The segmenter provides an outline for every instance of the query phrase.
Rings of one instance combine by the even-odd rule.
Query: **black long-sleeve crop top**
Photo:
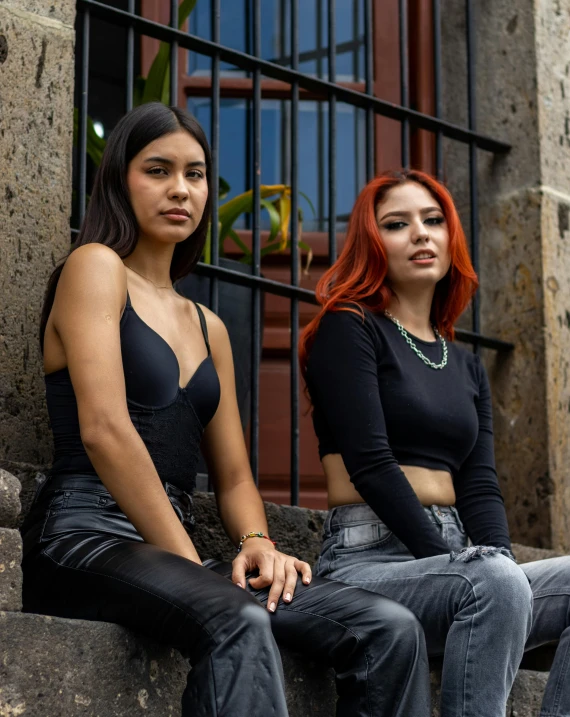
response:
[[[364,500],[418,559],[449,552],[449,548],[427,516],[399,465],[419,466],[447,471],[452,475],[456,496],[456,507],[473,544],[511,548],[506,517],[494,464],[491,398],[486,373],[477,356],[448,342],[448,363],[441,371],[428,367],[413,351],[392,321],[383,315],[364,310],[364,317],[351,311],[342,310],[324,314],[309,354],[306,379],[313,404],[313,420],[318,439],[321,458],[328,454],[341,454],[352,482]],[[412,337],[418,349],[435,364],[442,360],[441,341],[428,342]]]

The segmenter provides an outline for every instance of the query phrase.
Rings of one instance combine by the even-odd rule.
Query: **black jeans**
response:
[[[115,622],[180,650],[192,664],[182,702],[183,717],[282,717],[287,716],[281,663],[276,641],[333,667],[336,673],[338,717],[425,717],[429,715],[429,670],[423,632],[414,614],[394,601],[355,587],[316,577],[305,587],[299,579],[292,603],[280,602],[274,615],[265,610],[269,590],[240,589],[231,582],[231,564],[208,560],[204,567],[144,542],[105,490],[47,490],[36,503],[24,528],[24,610],[64,617]]]

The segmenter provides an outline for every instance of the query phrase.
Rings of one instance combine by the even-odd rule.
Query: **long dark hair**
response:
[[[173,282],[192,271],[202,254],[207,235],[211,204],[211,155],[209,145],[203,129],[194,117],[184,110],[176,107],[169,107],[157,102],[151,102],[133,109],[122,118],[110,135],[103,154],[101,163],[96,173],[90,200],[78,237],[67,255],[50,276],[45,295],[40,324],[40,340],[42,347],[46,326],[53,303],[58,282],[65,262],[72,251],[80,246],[91,243],[101,243],[111,248],[122,258],[126,258],[133,252],[138,240],[138,225],[130,202],[127,184],[127,171],[130,161],[146,146],[158,138],[182,129],[187,131],[201,146],[205,154],[208,197],[201,220],[194,232],[185,240],[176,244],[169,273]]]

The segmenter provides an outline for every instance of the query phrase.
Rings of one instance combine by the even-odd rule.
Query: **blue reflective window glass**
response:
[[[364,49],[363,45],[364,27],[364,0],[337,0],[336,7],[337,77],[339,81],[362,81],[364,77]],[[326,78],[328,74],[328,0],[303,0],[299,5],[299,21],[298,30],[300,62],[298,67],[301,72]],[[260,33],[261,57],[266,60],[289,66],[291,65],[290,0],[263,0],[260,4],[261,24]],[[221,44],[242,52],[253,53],[252,0],[220,0],[220,26]],[[189,25],[190,32],[205,39],[211,39],[211,0],[199,0],[190,16]],[[211,68],[211,58],[189,51],[188,70],[189,75],[208,74]],[[228,64],[221,62],[221,72],[233,76],[243,76],[247,74]]]
[[[301,100],[299,107],[299,190],[308,197],[314,208],[300,195],[299,204],[303,212],[305,230],[324,231],[328,229],[328,196],[329,188],[328,149],[328,103]],[[337,109],[336,184],[337,188],[336,211],[337,228],[342,229],[359,190],[365,184],[365,112],[338,102]],[[222,97],[220,107],[220,174],[232,188],[226,200],[252,188],[252,137],[251,98],[229,99]],[[261,159],[261,184],[290,183],[290,103],[288,99],[276,100],[262,99]],[[336,0],[337,81],[364,81],[364,0]],[[327,0],[303,0],[299,5],[299,47],[301,71],[328,79],[328,49]],[[290,65],[290,0],[263,0],[260,4],[261,18],[261,58],[286,65]],[[221,43],[248,53],[252,50],[251,0],[221,0]],[[210,0],[200,0],[191,17],[191,32],[210,38]],[[190,98],[187,105],[210,134],[210,98]],[[190,53],[189,69],[195,73],[209,75],[212,60]],[[222,65],[222,76],[248,75],[234,67]],[[239,227],[249,226],[250,218],[241,217]],[[262,226],[268,227],[268,219],[262,212]]]

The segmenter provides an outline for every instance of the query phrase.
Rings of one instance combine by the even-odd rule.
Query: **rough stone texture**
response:
[[[16,527],[21,527],[30,507],[36,491],[45,479],[45,471],[38,466],[18,462],[3,460],[0,457],[0,468],[12,474],[19,481],[21,486],[20,495],[21,511],[16,523]]]
[[[512,547],[518,563],[522,564],[550,558],[560,557],[562,553],[552,550],[536,548],[534,547],[513,543]]]
[[[21,568],[22,552],[22,543],[19,531],[6,528],[0,528],[0,610],[17,611],[21,610],[22,604],[22,572]]]
[[[510,143],[513,149],[502,157],[479,151],[477,159],[479,195],[481,307],[482,333],[512,341],[516,350],[509,356],[483,352],[493,391],[497,465],[514,539],[532,545],[565,549],[570,548],[568,454],[570,443],[570,430],[566,356],[570,355],[570,333],[566,311],[570,311],[570,264],[567,255],[570,162],[570,1],[524,0],[483,0],[474,4],[477,33],[477,130]],[[443,0],[443,42],[444,118],[467,125],[466,61],[464,4]],[[446,180],[455,197],[466,228],[470,225],[468,148],[447,140],[444,144]]]
[[[19,715],[25,717],[134,717],[139,714],[148,717],[174,717],[180,715],[180,702],[188,669],[186,661],[174,650],[157,645],[116,625],[6,612],[0,615],[0,717]],[[297,654],[284,649],[282,653],[288,706],[291,717],[334,717],[336,701],[333,672]],[[519,671],[509,700],[506,717],[537,717],[547,675],[543,673]],[[436,668],[432,673],[433,717],[440,717],[439,702],[440,671]]]
[[[46,20],[52,20],[70,27],[73,27],[75,16],[75,3],[67,0],[1,0],[4,7],[9,8],[12,12],[16,12],[20,14],[30,14]]]
[[[323,523],[327,512],[301,508],[265,503],[271,537],[276,540],[281,551],[299,556],[312,565],[316,560],[320,551]],[[218,515],[214,494],[196,493],[194,497],[195,514],[197,527],[193,539],[199,554],[203,559],[208,558],[232,561],[236,554],[236,550],[223,531]]]
[[[553,484],[553,494],[550,502],[552,547],[563,550],[570,549],[570,477],[568,473],[570,462],[570,383],[569,379],[570,357],[570,194],[563,194],[545,186],[542,191],[542,219],[545,327],[547,404],[548,410],[550,476]],[[570,34],[570,20],[567,28]],[[567,148],[564,153],[570,155]],[[568,183],[564,189],[570,188]],[[570,115],[567,120],[570,125]]]
[[[17,478],[7,471],[0,468],[0,527],[12,528],[16,527],[21,508],[19,496],[21,487]]]
[[[189,667],[177,651],[159,646],[115,625],[7,612],[0,615],[0,716],[19,715],[34,717],[72,716],[93,717],[176,716],[180,715],[180,700]]]
[[[72,130],[73,126],[74,0],[30,0],[19,2],[3,0],[0,4],[0,31],[5,59],[0,65],[0,154],[2,165],[0,184],[0,224],[3,230],[0,245],[0,426],[0,458],[33,463],[48,462],[51,451],[51,442],[44,402],[38,336],[39,315],[47,278],[57,259],[63,255],[69,242]]]
[[[541,547],[550,547],[550,502],[553,491],[548,462],[549,440],[546,399],[542,280],[540,242],[540,197],[534,192],[525,190],[507,195],[493,204],[482,207],[480,214],[484,244],[481,275],[482,319],[485,334],[511,341],[515,346],[513,353],[500,355],[486,350],[484,356],[492,388],[494,405],[495,449],[499,478],[507,507],[512,537],[517,541]]]

